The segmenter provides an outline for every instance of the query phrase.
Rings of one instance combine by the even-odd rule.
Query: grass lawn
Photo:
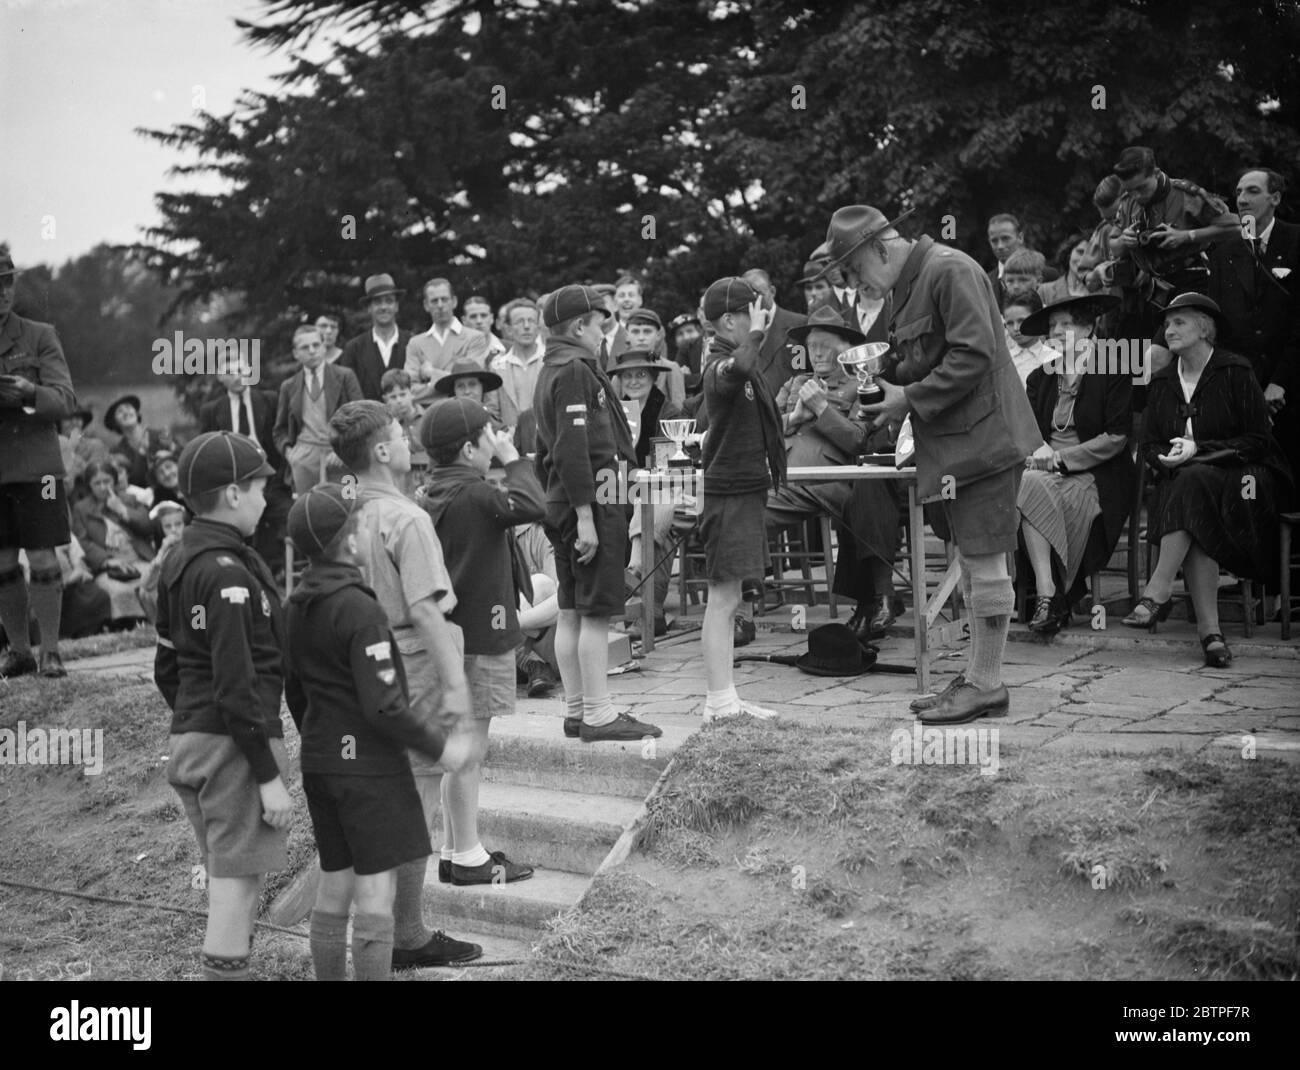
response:
[[[735,720],[704,729],[684,747],[628,864],[598,879],[583,904],[554,922],[530,963],[512,974],[533,979],[594,979],[621,975],[667,979],[1104,979],[1295,978],[1300,971],[1296,934],[1300,863],[1300,768],[1273,760],[1247,761],[1230,751],[1207,761],[1176,756],[1071,756],[1002,747],[999,775],[982,776],[975,767],[892,765],[888,730],[823,729]]]

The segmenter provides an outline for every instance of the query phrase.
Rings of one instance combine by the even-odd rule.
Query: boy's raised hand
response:
[[[513,441],[513,436],[505,430],[500,431],[490,428],[492,434],[494,438],[494,454],[504,465],[518,459],[520,455]]]
[[[772,310],[766,307],[763,299],[760,295],[749,305],[748,312],[750,319],[751,331],[765,332],[772,322],[773,314]]]
[[[281,778],[277,776],[274,780],[259,785],[259,792],[263,808],[263,819],[266,823],[279,830],[287,829],[291,823],[293,815],[293,803]]]

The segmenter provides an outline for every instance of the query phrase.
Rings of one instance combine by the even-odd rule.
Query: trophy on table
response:
[[[665,435],[672,439],[676,444],[677,450],[668,460],[668,468],[694,468],[694,463],[686,453],[684,447],[684,440],[694,432],[696,421],[691,418],[663,419],[660,424]]]
[[[875,379],[883,370],[883,358],[890,348],[889,342],[873,342],[854,346],[839,354],[837,359],[846,372],[852,372],[857,380],[857,393],[860,406],[877,404],[884,399],[884,390]],[[869,419],[859,411],[858,418],[864,420]]]

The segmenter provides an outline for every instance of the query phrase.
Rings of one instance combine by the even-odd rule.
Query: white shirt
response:
[[[1268,241],[1277,218],[1274,216],[1266,227],[1257,234],[1258,250],[1261,255],[1266,252]]]
[[[445,346],[448,335],[453,334],[460,335],[463,331],[463,326],[457,317],[453,317],[446,331],[439,331],[434,323],[425,334],[433,338],[437,343],[441,347]]]
[[[231,428],[238,434],[240,425],[239,416],[239,410],[242,405],[246,413],[249,431],[247,435],[261,446],[256,434],[256,424],[254,418],[250,391],[246,389],[240,393],[228,392],[230,406]]]
[[[386,341],[380,338],[376,329],[372,329],[372,337],[376,344],[380,352],[382,360],[386,369],[391,362],[393,351],[397,341],[400,336],[400,330],[395,330],[390,340]]]
[[[1179,359],[1177,370],[1180,383],[1186,404],[1190,404],[1201,374],[1197,374],[1195,378],[1189,378],[1184,375],[1182,363]],[[1186,421],[1184,436],[1188,438],[1194,438],[1190,414]]]
[[[861,331],[864,335],[870,330],[879,316],[884,306],[884,299],[870,299],[860,295],[857,307],[857,314]]]
[[[497,355],[492,365],[511,364],[521,367],[525,367],[543,359],[545,352],[545,345],[539,336],[535,341],[531,351],[523,356],[519,354],[514,346]]]

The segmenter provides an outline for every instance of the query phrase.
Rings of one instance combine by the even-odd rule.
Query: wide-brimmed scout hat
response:
[[[503,381],[500,376],[483,368],[472,359],[462,358],[454,362],[449,373],[437,381],[433,388],[436,395],[449,398],[453,396],[455,383],[461,379],[476,378],[480,380],[485,394],[501,387]]]
[[[1023,336],[1047,336],[1050,329],[1050,320],[1053,313],[1061,311],[1069,311],[1084,318],[1095,320],[1118,305],[1120,300],[1119,296],[1104,294],[1092,294],[1072,297],[1047,305],[1025,318],[1021,325],[1019,333]]]
[[[855,345],[866,343],[866,336],[846,321],[837,302],[823,301],[816,305],[809,313],[806,323],[790,329],[787,333],[788,341],[806,344],[809,333],[813,330],[825,330],[834,333]]]
[[[829,260],[827,267],[841,262],[861,245],[894,226],[912,214],[915,209],[908,209],[890,221],[879,209],[866,205],[852,205],[837,210],[833,215],[827,230],[826,243]]]

